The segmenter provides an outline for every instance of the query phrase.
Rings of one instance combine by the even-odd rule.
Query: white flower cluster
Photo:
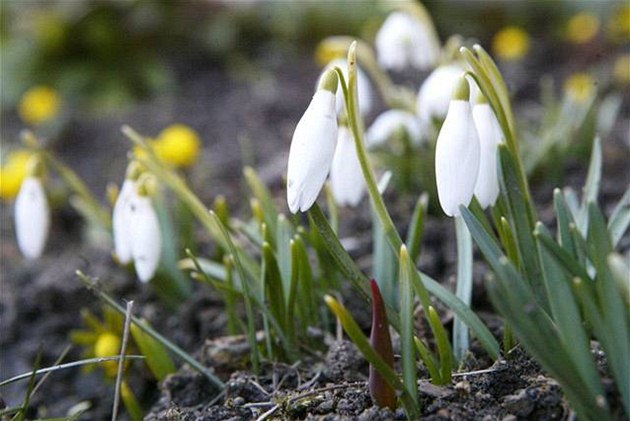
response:
[[[133,261],[138,278],[143,282],[147,282],[154,276],[159,264],[162,246],[162,240],[158,216],[148,195],[139,193],[138,181],[128,177],[124,182],[113,210],[112,222],[113,226],[114,247],[116,256],[120,263],[126,265]]]
[[[503,134],[495,115],[488,103],[470,105],[469,82],[461,75],[453,97],[450,101],[447,114],[437,139],[435,161],[435,170],[438,195],[441,207],[447,216],[460,216],[459,205],[468,206],[474,194],[483,208],[494,204],[499,194],[499,188],[497,170],[497,148],[503,139]]]
[[[494,204],[499,192],[497,175],[496,150],[503,137],[499,124],[490,106],[477,98],[482,98],[475,83],[471,81],[470,88],[462,75],[466,70],[460,62],[443,63],[432,71],[421,86],[416,97],[416,113],[400,109],[389,109],[376,117],[366,133],[366,146],[370,148],[381,147],[397,134],[404,132],[412,144],[418,146],[435,135],[433,127],[442,125],[437,139],[435,161],[437,187],[440,202],[445,213],[450,216],[459,216],[459,204],[468,205],[475,194],[483,208]],[[347,68],[344,60],[338,58],[327,65],[318,83],[318,88],[309,106],[296,127],[290,149],[287,177],[288,186],[287,199],[291,213],[304,212],[312,206],[329,175],[333,196],[339,205],[357,206],[367,191],[352,133],[346,126],[339,126],[338,117],[347,118],[342,89],[337,88],[337,75],[334,69],[339,67],[347,78]],[[425,70],[435,67],[441,55],[440,44],[429,16],[394,11],[387,17],[376,36],[375,44],[379,65],[387,70],[401,71],[409,68]],[[357,89],[360,114],[365,117],[371,111],[374,101],[372,86],[364,72],[357,67]],[[452,99],[452,94],[461,79],[466,86],[466,97]]]

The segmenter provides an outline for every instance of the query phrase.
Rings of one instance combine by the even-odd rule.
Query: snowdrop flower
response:
[[[421,139],[421,132],[419,123],[416,115],[402,110],[397,110],[393,109],[384,112],[377,117],[368,130],[366,134],[366,140],[367,146],[371,148],[380,146],[388,141],[396,132],[401,129],[405,130],[413,144],[418,144]]]
[[[420,70],[425,70],[434,66],[440,55],[440,45],[430,21],[423,22],[404,12],[393,12],[386,19],[376,35],[375,43],[379,64],[384,68],[389,70],[400,71],[410,67]]]
[[[289,154],[287,176],[287,203],[292,214],[298,211],[305,212],[313,205],[328,175],[336,148],[338,127],[337,123],[335,94],[337,90],[338,76],[334,70],[329,70],[320,79],[319,86],[303,116],[298,123],[293,136]]]
[[[132,259],[131,248],[131,239],[130,230],[132,225],[130,219],[132,214],[131,209],[131,204],[137,194],[136,191],[136,181],[128,177],[123,183],[119,194],[113,209],[112,220],[114,247],[115,254],[119,262],[124,265],[130,263]]]
[[[160,261],[162,239],[160,229],[159,221],[151,200],[144,188],[145,186],[139,182],[137,193],[132,196],[130,203],[130,215],[129,220],[130,224],[131,244],[131,253],[137,275],[142,282],[147,282],[154,276]]]
[[[434,120],[443,120],[447,113],[451,99],[451,95],[463,70],[462,66],[455,64],[451,64],[438,67],[431,73],[423,83],[419,91],[416,104],[416,107],[423,133],[429,132]]]
[[[479,170],[474,192],[482,208],[487,208],[495,203],[499,193],[499,185],[497,171],[497,148],[504,138],[501,128],[495,115],[491,107],[482,95],[478,98],[481,102],[473,106],[472,112],[475,125],[479,136],[480,146]]]
[[[22,183],[16,199],[14,213],[16,234],[18,246],[22,254],[28,259],[35,259],[41,256],[45,246],[48,235],[50,224],[50,211],[45,192],[43,187],[41,178],[37,176],[31,175],[25,178]]]
[[[360,67],[357,67],[357,85],[359,108],[360,113],[365,116],[371,111],[373,104],[373,90],[366,74],[362,71]],[[336,66],[343,70],[344,76],[347,83],[348,79],[348,74],[347,63],[345,59],[341,58],[332,61],[327,65],[324,72],[320,78],[319,85],[327,72],[333,70]],[[341,114],[344,109],[345,111],[345,102],[343,94],[343,90],[339,88],[336,93],[336,111],[337,115]]]
[[[447,114],[437,139],[435,161],[435,172],[439,202],[444,212],[449,216],[460,216],[459,205],[468,206],[472,198],[478,175],[480,159],[480,144],[469,101],[469,87],[465,77],[461,77],[450,103]]]
[[[355,206],[359,204],[366,190],[366,186],[352,133],[347,127],[341,126],[338,132],[337,145],[333,159],[330,174],[330,178],[333,196],[338,204],[342,206]]]

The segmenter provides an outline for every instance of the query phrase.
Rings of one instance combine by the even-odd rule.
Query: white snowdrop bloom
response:
[[[478,175],[480,159],[480,144],[469,101],[469,89],[468,84],[464,78],[460,78],[460,82],[450,103],[446,117],[438,136],[436,145],[435,166],[436,181],[439,201],[444,212],[449,216],[460,216],[459,205],[468,206],[473,196],[474,190]]]
[[[341,206],[355,206],[359,204],[366,190],[366,185],[352,133],[347,127],[341,126],[338,132],[337,145],[333,159],[330,174],[330,179],[333,195],[337,203]]]
[[[317,198],[329,173],[336,146],[338,127],[335,104],[336,100],[335,95],[338,81],[337,74],[332,70],[327,72],[320,80],[320,86],[314,95],[306,111],[298,123],[294,132],[290,148],[287,173],[287,203],[292,214],[298,211],[305,212],[311,207]]]
[[[434,66],[440,56],[440,45],[430,22],[423,22],[404,12],[391,12],[375,36],[375,43],[379,64],[384,68],[389,70],[400,71],[410,67],[420,70],[425,70]]]
[[[130,218],[131,252],[136,272],[139,279],[143,282],[147,282],[154,276],[160,261],[162,241],[159,222],[157,214],[152,204],[150,197],[139,194],[134,194],[131,200],[130,207]]]
[[[457,84],[459,78],[464,71],[462,67],[456,64],[450,64],[438,67],[431,73],[423,83],[419,91],[416,104],[417,111],[420,121],[421,128],[423,133],[429,132],[434,120],[443,120],[447,113],[453,90]]]
[[[366,74],[362,71],[360,67],[357,67],[357,88],[360,114],[365,116],[372,110],[373,104],[373,89]],[[347,60],[340,58],[332,61],[326,66],[325,70],[320,79],[320,82],[326,72],[337,67],[342,68],[347,83],[348,81]],[[343,94],[343,91],[340,86],[336,93],[336,112],[338,116],[345,108],[345,102]]]
[[[497,171],[497,152],[498,146],[504,138],[501,128],[495,115],[491,107],[488,103],[480,103],[473,106],[472,112],[480,143],[480,151],[479,170],[474,193],[483,209],[494,204],[499,194],[499,185]]]
[[[131,244],[131,214],[131,205],[134,199],[137,194],[136,190],[137,186],[134,180],[127,178],[123,183],[119,194],[113,209],[112,219],[114,246],[115,253],[120,263],[125,265],[132,261]]]
[[[417,116],[411,113],[401,110],[392,109],[384,112],[376,118],[366,133],[366,143],[369,148],[377,147],[385,143],[395,134],[397,130],[404,129],[412,142],[417,145],[421,140],[421,131]]]
[[[22,254],[28,259],[35,259],[41,256],[45,246],[50,226],[50,210],[44,189],[40,177],[28,176],[23,181],[16,199],[14,212],[16,234],[18,246]]]

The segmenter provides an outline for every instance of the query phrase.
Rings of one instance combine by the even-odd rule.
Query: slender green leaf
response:
[[[421,243],[424,230],[424,226],[425,218],[427,213],[429,196],[425,193],[422,193],[416,203],[411,219],[407,234],[407,237],[405,242],[409,248],[409,255],[412,262],[416,261],[420,254],[421,248]]]
[[[630,225],[630,187],[628,187],[623,196],[612,212],[608,224],[608,228],[611,238],[613,247],[616,247],[619,242]]]
[[[422,360],[430,374],[431,380],[434,384],[446,384],[441,375],[440,369],[434,355],[428,347],[418,338],[414,336],[414,342]]]
[[[417,379],[416,356],[414,340],[414,300],[415,296],[411,282],[413,275],[413,268],[406,247],[403,245],[400,250],[400,269],[399,273],[400,291],[400,329],[401,347],[402,365],[404,385],[413,398],[417,393]]]
[[[472,273],[473,265],[472,238],[464,222],[460,217],[456,217],[455,221],[457,244],[457,275],[456,296],[465,304],[470,308],[472,296],[472,288],[473,280]],[[453,350],[456,361],[461,361],[463,357],[469,348],[469,333],[468,328],[459,317],[455,317],[453,329]]]
[[[140,351],[144,355],[146,359],[145,361],[151,372],[158,381],[162,381],[168,375],[176,371],[176,367],[163,346],[153,338],[144,332],[136,325],[132,323],[131,328],[132,336]],[[143,320],[143,322],[148,324],[149,323]]]
[[[277,261],[282,281],[282,287],[284,292],[284,296],[288,303],[290,293],[291,275],[292,271],[291,266],[291,249],[290,242],[294,234],[293,229],[291,225],[284,215],[280,214],[278,217],[277,226],[276,241]]]
[[[442,381],[446,384],[450,383],[452,376],[453,358],[451,346],[448,339],[448,335],[441,322],[437,312],[433,306],[428,306],[428,317],[437,328],[434,332],[436,342],[440,361],[440,376]]]
[[[243,171],[246,181],[253,195],[261,203],[265,221],[272,233],[273,232],[277,232],[277,227],[278,213],[271,194],[254,169],[250,167],[245,167]]]

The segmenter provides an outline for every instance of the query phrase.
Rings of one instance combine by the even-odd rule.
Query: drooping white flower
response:
[[[458,206],[463,205],[468,206],[472,198],[479,170],[480,154],[480,144],[469,101],[469,88],[466,79],[461,77],[453,98],[450,102],[447,114],[438,136],[436,145],[435,166],[436,181],[439,201],[444,212],[449,216],[459,216],[460,212]]]
[[[415,144],[419,144],[421,140],[421,131],[417,116],[411,113],[401,110],[394,109],[385,111],[376,118],[366,133],[366,143],[369,148],[377,147],[385,143],[401,128],[406,131],[411,141]]]
[[[320,80],[319,87],[312,99],[307,109],[297,125],[291,143],[288,162],[287,177],[287,203],[292,214],[298,211],[305,212],[313,205],[328,175],[336,147],[338,127],[335,104],[336,100],[335,95],[338,81],[337,74],[332,70],[325,73]]]
[[[448,110],[451,99],[451,95],[464,69],[459,64],[450,64],[438,67],[431,73],[423,83],[419,91],[416,103],[416,107],[423,133],[429,132],[434,120],[443,120]]]
[[[154,275],[159,264],[162,246],[162,241],[158,217],[151,200],[149,196],[140,194],[136,194],[132,196],[130,204],[130,216],[131,252],[134,265],[138,278],[143,282],[148,282]]]
[[[332,163],[330,174],[330,179],[333,195],[337,203],[341,206],[355,206],[359,204],[366,190],[366,185],[352,134],[350,130],[345,126],[341,126],[338,132],[337,145]]]
[[[498,146],[504,138],[500,125],[491,107],[487,102],[474,104],[472,111],[475,124],[479,136],[480,146],[480,153],[479,170],[474,192],[482,208],[486,208],[494,204],[499,194],[499,186],[497,170],[497,152]]]
[[[44,189],[40,178],[35,176],[28,176],[23,181],[16,199],[14,213],[16,234],[18,246],[22,254],[28,259],[35,259],[41,256],[45,246],[50,226],[50,210]]]
[[[137,187],[134,180],[127,178],[123,183],[115,205],[113,209],[112,220],[114,247],[115,253],[118,260],[121,264],[125,265],[132,261],[131,244],[131,214],[131,205],[137,193],[136,191]]]
[[[359,109],[361,115],[367,115],[372,110],[373,104],[373,89],[366,74],[357,65],[357,86]],[[321,81],[323,77],[328,71],[338,67],[343,70],[344,76],[348,83],[348,74],[347,63],[345,59],[340,58],[332,61],[326,66],[324,71],[320,80]],[[341,114],[344,109],[345,111],[345,102],[343,94],[343,90],[339,88],[336,93],[336,111],[337,115]]]
[[[434,29],[430,21],[423,22],[411,15],[403,12],[392,12],[386,19],[376,35],[375,43],[379,64],[385,69],[397,71],[402,71],[409,67],[419,70],[423,70],[433,67],[439,58],[440,46]]]

